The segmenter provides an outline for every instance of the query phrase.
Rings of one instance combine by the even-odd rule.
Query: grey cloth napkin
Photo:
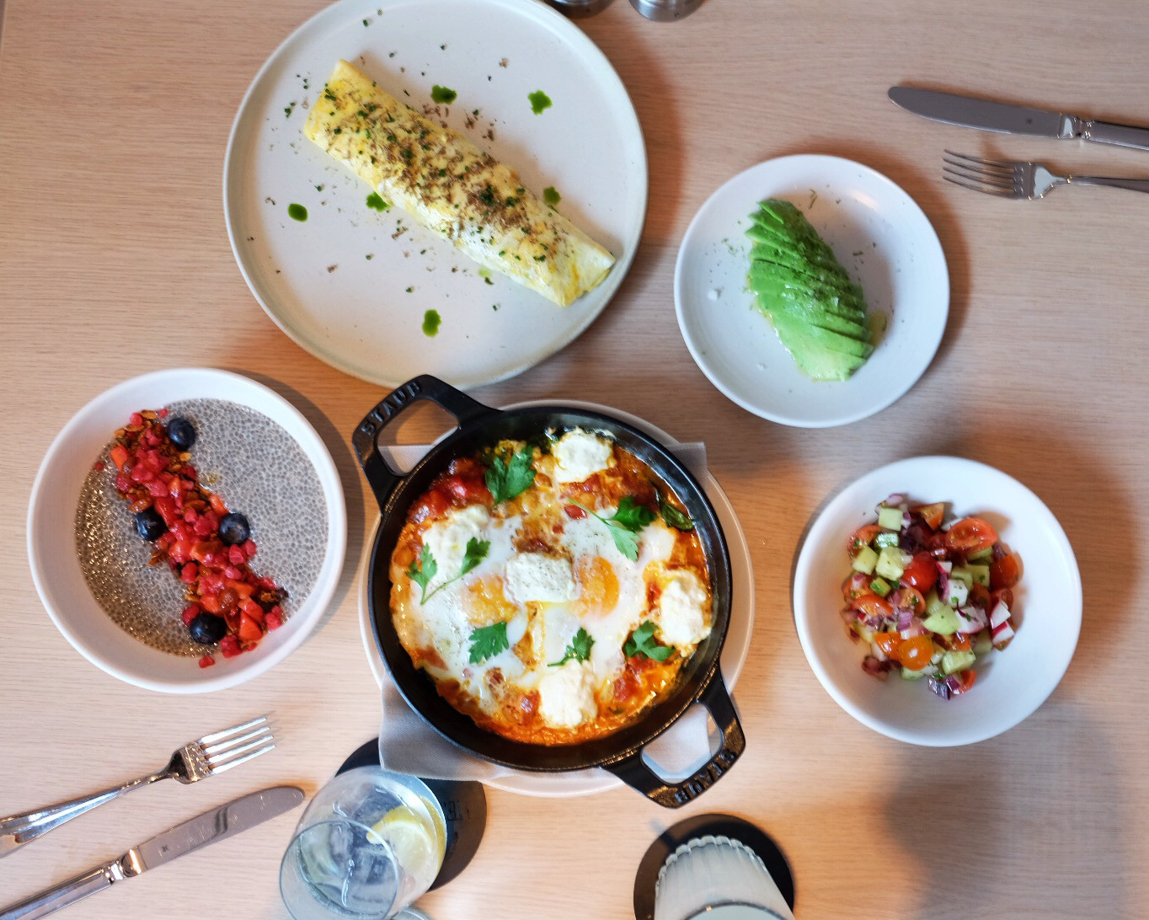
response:
[[[516,775],[522,772],[476,757],[443,737],[406,703],[392,680],[383,680],[382,695],[383,716],[379,737],[379,760],[386,769],[419,777],[483,781]],[[704,707],[696,703],[668,730],[646,747],[644,757],[653,768],[668,780],[675,781],[688,776],[701,766],[717,751],[718,739]],[[705,486],[708,480],[705,445],[699,442],[668,445],[669,450]],[[391,466],[400,471],[407,471],[427,452],[428,446],[397,446],[381,448]],[[603,775],[597,767],[582,771],[570,771],[563,774],[566,779],[600,780]]]

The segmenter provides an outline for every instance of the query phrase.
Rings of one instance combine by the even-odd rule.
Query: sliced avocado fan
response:
[[[832,251],[800,211],[792,203],[774,198],[761,202],[747,233],[753,244],[746,283],[756,296],[756,306],[769,318],[783,346],[789,351],[800,369],[815,380],[838,381],[847,379],[861,366],[873,351],[867,305],[860,285],[850,279]]]

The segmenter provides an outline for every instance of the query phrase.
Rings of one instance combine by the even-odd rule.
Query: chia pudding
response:
[[[287,591],[281,605],[285,621],[301,607],[315,585],[326,554],[327,512],[322,486],[313,465],[295,440],[272,419],[243,405],[216,399],[197,399],[169,403],[166,418],[183,417],[197,429],[190,457],[202,486],[218,494],[229,510],[243,513],[259,551],[251,560],[251,569]],[[164,561],[153,565],[154,544],[140,537],[130,505],[116,492],[116,466],[110,459],[111,440],[84,481],[76,513],[76,548],[82,572],[97,602],[114,622],[137,639],[154,648],[177,656],[198,658],[219,648],[193,641],[180,613],[187,607],[186,586]]]

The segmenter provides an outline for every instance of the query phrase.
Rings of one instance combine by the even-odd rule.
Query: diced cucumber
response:
[[[953,608],[947,605],[941,604],[923,621],[924,628],[939,635],[952,635],[957,631],[961,624],[960,620]]]
[[[926,612],[928,616],[941,608],[947,606],[939,597],[935,589],[931,588],[926,597]]]
[[[967,557],[967,561],[972,562],[990,561],[992,559],[994,547],[990,545],[990,547],[968,555]]]
[[[878,526],[887,530],[900,531],[903,523],[903,513],[901,509],[882,506],[878,509]]]
[[[907,680],[918,680],[924,677],[926,673],[926,669],[912,670],[903,666],[900,670],[902,679]]]
[[[863,546],[853,560],[852,565],[854,570],[864,574],[872,574],[879,559],[878,554],[870,546]]]
[[[970,564],[966,567],[971,575],[973,582],[986,587],[990,587],[990,568],[988,565],[976,564]]]
[[[974,640],[972,650],[978,656],[983,656],[993,649],[991,630],[984,629],[979,632]]]
[[[973,576],[968,567],[958,566],[954,566],[949,575],[951,580],[955,579],[964,582],[967,588],[973,585]]]
[[[948,583],[948,595],[946,599],[947,603],[953,607],[960,607],[964,605],[968,598],[969,588],[963,581],[951,578]]]
[[[871,591],[881,597],[885,597],[892,591],[892,585],[887,581],[880,577],[875,577],[870,583],[870,587]]]
[[[899,580],[904,572],[905,564],[902,551],[896,547],[887,546],[881,549],[874,569],[878,575],[891,580]]]
[[[945,674],[949,675],[966,669],[973,665],[976,659],[976,655],[971,651],[957,651],[951,650],[945,652],[942,659],[942,669]]]
[[[880,548],[888,546],[898,546],[900,537],[898,533],[890,531],[882,531],[874,539],[874,545]]]

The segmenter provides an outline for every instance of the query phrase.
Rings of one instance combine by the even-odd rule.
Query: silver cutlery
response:
[[[121,880],[132,877],[215,842],[225,839],[288,811],[302,802],[305,797],[303,790],[296,787],[278,786],[245,795],[180,824],[130,849],[120,857],[29,898],[0,909],[0,920],[34,920],[104,889]]]
[[[984,193],[1012,199],[1029,199],[1042,198],[1052,189],[1062,186],[1100,186],[1149,192],[1149,179],[1088,176],[1059,176],[1049,171],[1043,164],[1030,161],[1004,161],[988,160],[946,150],[943,171],[945,179],[958,185]]]
[[[944,123],[1000,133],[1038,136],[1065,139],[1075,138],[1107,144],[1149,150],[1149,128],[1131,126],[1083,118],[1068,114],[1001,103],[955,94],[901,86],[889,88],[888,96],[894,103],[915,114]]]
[[[163,779],[172,778],[184,784],[190,784],[230,769],[274,749],[274,740],[266,715],[189,742],[175,751],[166,767],[118,786],[67,801],[45,808],[0,818],[0,858],[72,819],[119,796]]]

